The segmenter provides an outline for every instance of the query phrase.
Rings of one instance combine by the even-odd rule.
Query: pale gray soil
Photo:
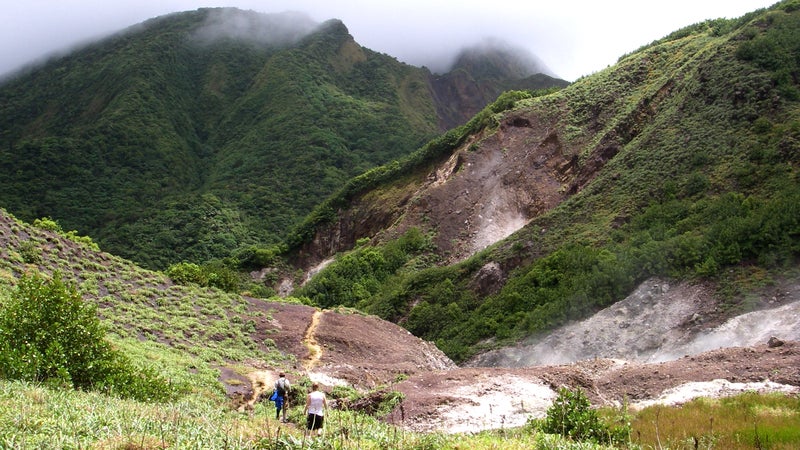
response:
[[[431,344],[414,337],[401,327],[370,316],[330,311],[320,312],[302,305],[267,305],[276,331],[270,335],[282,351],[296,356],[296,363],[290,368],[257,367],[257,373],[268,379],[271,370],[289,370],[291,378],[307,375],[329,390],[336,384],[349,384],[363,391],[379,388],[399,390],[406,398],[386,420],[406,428],[421,431],[473,432],[481,429],[520,426],[531,417],[543,417],[560,387],[584,389],[593,405],[627,405],[633,409],[655,403],[677,404],[698,396],[722,396],[750,390],[798,393],[800,382],[799,291],[795,283],[780,283],[764,293],[763,309],[731,318],[720,317],[706,295],[712,291],[705,286],[669,285],[665,280],[650,280],[625,300],[583,321],[568,325],[540,341],[498,351],[472,360],[470,367],[457,367]],[[247,397],[248,377],[231,375],[232,384]],[[774,334],[782,338],[784,345],[769,347],[765,341]],[[699,342],[711,342],[723,348],[703,348]],[[536,361],[532,355],[549,355],[550,361]]]

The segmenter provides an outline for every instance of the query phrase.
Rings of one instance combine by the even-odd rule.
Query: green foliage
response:
[[[800,26],[800,15],[790,13],[797,9],[795,2],[785,2],[782,8],[764,15],[759,20],[764,22],[763,32],[751,34],[752,38],[740,44],[736,53],[737,57],[750,62],[771,73],[780,93],[789,100],[800,100],[800,91],[797,86],[797,81],[800,74],[800,62],[796,56],[800,51],[800,38],[797,31]]]
[[[192,283],[203,286],[207,285],[208,279],[207,274],[203,271],[199,265],[194,263],[183,262],[181,263],[171,265],[164,273],[176,283],[183,284]]]
[[[240,285],[240,276],[238,272],[220,263],[213,264],[208,263],[201,266],[195,263],[181,262],[170,266],[164,273],[175,282],[181,284],[186,284],[191,283],[205,287],[215,287],[227,292],[237,292]]]
[[[42,218],[33,220],[33,225],[44,230],[46,230],[58,233],[63,233],[63,229],[61,227],[58,222],[49,217]]]
[[[235,252],[233,257],[238,267],[244,270],[254,270],[266,267],[273,267],[281,261],[280,256],[285,250],[285,246],[274,246],[267,248],[263,248],[256,246],[251,246]]]
[[[380,246],[362,246],[338,258],[302,287],[295,291],[295,295],[309,297],[317,306],[328,308],[340,305],[370,307],[362,303],[380,292],[381,286],[413,260],[423,255],[430,245],[429,239],[417,229],[411,229],[399,238]]]
[[[76,230],[72,230],[67,232],[64,232],[60,224],[56,221],[49,217],[39,218],[34,220],[33,225],[39,228],[57,233],[76,243],[82,244],[95,251],[99,251],[99,247],[90,237],[78,235]]]
[[[42,252],[38,245],[31,240],[26,240],[20,244],[19,248],[19,252],[24,262],[30,264],[41,264],[42,260]]]
[[[39,275],[25,276],[20,279],[16,291],[0,313],[0,377],[6,379],[45,382],[50,384],[71,386],[77,389],[94,389],[117,395],[145,400],[165,400],[171,398],[176,392],[174,387],[164,380],[151,368],[135,368],[124,355],[115,351],[105,339],[105,331],[97,317],[96,308],[82,300],[74,287],[66,284],[58,274],[50,281]]]
[[[598,443],[617,444],[623,444],[629,441],[630,427],[626,425],[618,427],[610,427],[601,421],[596,410],[592,409],[590,402],[583,391],[579,389],[571,390],[563,387],[558,389],[558,395],[553,404],[547,411],[546,417],[541,425],[541,430],[546,433],[557,434],[578,441],[590,441]]]

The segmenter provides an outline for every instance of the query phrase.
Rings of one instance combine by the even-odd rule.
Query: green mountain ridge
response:
[[[721,296],[730,296],[796,264],[797,246],[798,65],[797,2],[787,1],[738,19],[709,21],[689,26],[624,57],[615,66],[557,91],[508,91],[466,123],[434,138],[412,153],[348,179],[343,171],[354,168],[346,157],[354,147],[369,153],[373,142],[397,141],[398,116],[434,127],[436,106],[417,93],[428,91],[429,74],[358,46],[340,21],[330,21],[296,43],[253,64],[254,55],[243,59],[253,70],[236,89],[216,77],[226,66],[212,64],[202,79],[216,90],[234,89],[223,116],[210,121],[218,130],[186,145],[157,165],[152,158],[137,159],[122,177],[177,167],[196,167],[182,180],[203,188],[188,196],[164,195],[157,211],[134,217],[125,208],[108,210],[108,239],[96,238],[104,248],[132,235],[139,249],[156,249],[200,262],[208,260],[197,255],[226,257],[225,265],[253,273],[260,292],[290,293],[320,307],[351,306],[402,325],[418,336],[434,342],[457,362],[483,350],[509,344],[587,315],[624,297],[647,277],[708,278],[717,284]],[[3,168],[34,187],[11,195],[35,194],[54,202],[73,189],[78,199],[90,185],[72,185],[51,192],[46,182],[65,183],[68,178],[52,160],[59,151],[86,156],[81,139],[46,137],[34,142],[22,140],[4,144]],[[282,240],[253,237],[253,210],[284,226]],[[280,214],[299,203],[312,212],[301,219]],[[158,192],[128,191],[142,203],[160,198]],[[175,17],[195,23],[198,12],[161,19],[181,29]],[[57,173],[52,179],[32,177],[42,165]],[[163,148],[127,146],[114,156]],[[11,159],[16,148],[26,149],[33,158]],[[42,120],[40,116],[15,133],[31,132]],[[294,158],[297,163],[280,168],[269,161]],[[190,122],[153,120],[151,131],[165,124]],[[73,205],[91,213],[89,200]],[[166,180],[154,190],[175,190]],[[300,137],[283,131],[303,126]],[[337,191],[319,203],[323,190]],[[301,141],[304,152],[291,151]],[[203,51],[212,61],[220,55]],[[176,135],[166,131],[153,139]],[[156,266],[175,261],[164,257]]]
[[[133,362],[165,379],[176,397],[164,402],[68,388],[69,373],[42,380],[0,378],[0,439],[14,448],[68,447],[363,448],[608,448],[571,437],[560,439],[535,421],[516,429],[491,405],[531,403],[516,390],[486,397],[486,379],[514,378],[526,371],[534,383],[587,387],[589,366],[499,370],[473,367],[434,372],[456,361],[540,335],[624,298],[644,280],[657,278],[714,293],[721,318],[761,307],[758,292],[772,292],[783,276],[797,287],[800,240],[800,1],[787,0],[737,19],[709,21],[689,26],[620,58],[618,64],[559,90],[507,91],[464,124],[428,140],[410,132],[403,136],[419,150],[388,158],[383,166],[345,158],[360,124],[330,128],[334,104],[345,117],[380,121],[366,112],[404,110],[436,135],[443,105],[414,96],[433,82],[400,62],[395,73],[347,37],[346,29],[336,20],[280,50],[226,38],[205,49],[164,44],[160,32],[185,37],[209,10],[159,18],[131,34],[123,34],[0,86],[0,201],[16,208],[0,210],[0,312],[16,302],[21,278],[40,273],[46,278],[61,272],[82,300],[95,306],[110,344]],[[292,405],[289,424],[278,423],[268,402],[238,411],[225,390],[257,386],[252,374],[288,369],[303,397],[315,367],[324,375],[352,376],[377,392],[326,383],[330,396],[351,405],[366,403],[365,414],[336,408],[321,440],[302,437],[302,406]],[[292,192],[292,182],[319,186],[320,179],[286,177],[263,161],[294,156],[310,167],[295,173],[328,175],[334,195],[304,191],[311,212],[280,220],[289,226],[271,239],[257,239],[246,226],[259,207],[271,215],[292,198],[267,202],[270,189],[257,183],[269,167],[280,192]],[[125,252],[155,267],[186,257],[194,261],[225,256],[224,267],[251,271],[238,290],[260,287],[262,292],[229,293],[131,264]],[[500,419],[500,431],[476,434],[414,433],[403,427],[413,418],[429,423],[442,404],[484,409]],[[759,368],[750,375],[775,374],[796,385],[797,373],[780,366],[798,354],[796,342],[782,348],[740,349],[731,358]],[[789,419],[777,418],[789,429],[768,427],[748,416],[729,437],[743,443],[743,431],[758,428],[753,442],[797,444]],[[287,121],[306,125],[296,139],[336,164],[323,168],[304,152],[293,152],[278,128]],[[645,382],[624,392],[656,394],[672,373],[658,366],[640,368]],[[726,419],[714,412],[713,431],[699,431],[693,442],[717,442]],[[721,355],[713,352],[691,366],[718,377]],[[1,344],[0,369],[12,368],[25,353]],[[687,441],[685,428],[673,433],[655,427],[658,445]],[[74,216],[109,228],[90,238]],[[124,50],[135,56],[124,68],[104,57]],[[633,438],[643,427],[625,432],[630,449],[649,445]],[[65,368],[56,345],[42,353]],[[654,415],[636,417],[651,426],[667,408],[658,407]],[[755,404],[741,396],[731,408],[741,412]],[[291,298],[254,298],[266,292],[286,292]],[[82,75],[96,72],[115,81],[106,84]],[[417,398],[403,405],[398,385]],[[72,90],[71,101],[58,101],[60,88]],[[775,368],[760,365],[755,356],[772,358]],[[59,221],[20,220],[48,214]],[[3,324],[25,323],[6,315]],[[140,257],[149,248],[166,252]],[[425,388],[442,383],[435,396]],[[627,408],[619,423],[631,423]],[[253,208],[233,206],[232,197]],[[770,410],[791,410],[770,402]],[[683,416],[678,425],[697,421]],[[170,63],[152,65],[161,56]]]
[[[338,19],[314,25],[289,16],[273,16],[224,8],[204,9],[156,18],[11,79],[0,85],[0,168],[5,175],[0,183],[0,203],[25,220],[48,216],[97,240],[105,249],[155,269],[177,262],[221,259],[240,247],[278,243],[317,203],[359,173],[412,152],[440,130],[430,73],[359,46]],[[548,85],[564,83],[550,78]]]
[[[785,270],[796,270],[800,235],[798,227],[798,162],[800,135],[798,73],[800,11],[791,0],[737,19],[709,21],[689,26],[622,58],[615,66],[547,95],[510,91],[467,124],[440,137],[404,161],[365,174],[318,208],[296,232],[287,257],[300,267],[315,271],[322,260],[327,264],[309,282],[297,283],[292,295],[306,296],[318,306],[348,305],[402,324],[417,335],[436,342],[453,360],[462,361],[483,350],[511,344],[581,318],[622,299],[649,276],[713,282],[722,301],[732,312],[748,308],[733,298]]]

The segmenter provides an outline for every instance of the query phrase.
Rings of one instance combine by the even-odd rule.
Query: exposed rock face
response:
[[[409,204],[399,225],[400,229],[432,223],[436,233],[435,243],[442,254],[449,255],[446,262],[451,263],[462,260],[515,232],[527,224],[530,219],[558,205],[564,198],[564,187],[571,167],[572,155],[565,154],[558,136],[551,132],[551,123],[544,121],[533,122],[526,116],[510,115],[500,125],[496,132],[488,136],[476,136],[475,140],[467,143],[434,171]]]
[[[712,287],[700,284],[680,283],[671,286],[666,280],[652,279],[641,284],[629,297],[600,311],[588,319],[564,326],[543,337],[534,338],[522,344],[485,353],[469,361],[468,366],[523,367],[569,363],[597,358],[614,358],[645,362],[667,361],[723,347],[764,345],[770,335],[767,345],[771,348],[780,346],[783,339],[800,340],[800,288],[793,281],[775,289],[781,292],[782,305],[766,304],[759,309],[733,317],[720,317]]]
[[[470,286],[476,292],[483,296],[486,296],[494,294],[498,292],[504,283],[506,277],[498,263],[494,262],[489,262],[482,267],[474,277]]]

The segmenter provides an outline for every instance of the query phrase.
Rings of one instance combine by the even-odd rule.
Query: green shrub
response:
[[[193,283],[202,286],[206,286],[208,282],[206,275],[200,266],[194,263],[182,262],[170,266],[166,271],[166,275],[176,283],[183,284]]]
[[[20,243],[19,248],[19,252],[21,256],[23,261],[28,264],[42,264],[42,251],[40,247],[34,242],[30,240],[27,240]]]
[[[565,388],[560,388],[556,399],[548,411],[541,428],[544,433],[557,434],[574,440],[613,444],[626,442],[629,431],[629,425],[621,426],[612,428],[601,421],[596,411],[592,409],[589,400],[581,389],[572,390]]]
[[[184,285],[191,283],[206,287],[214,287],[229,292],[237,292],[240,285],[239,275],[236,271],[221,264],[206,264],[202,266],[194,263],[182,262],[169,266],[165,273],[169,277],[176,283]]]
[[[33,225],[41,229],[50,231],[58,233],[63,233],[63,229],[57,221],[49,217],[45,217],[34,220]]]
[[[74,286],[66,284],[58,273],[49,281],[38,274],[21,277],[17,287],[0,313],[0,378],[38,382],[43,382],[57,386],[69,386],[79,389],[95,389],[141,400],[164,400],[174,395],[174,387],[162,380],[150,369],[136,369],[125,355],[115,351],[105,339],[105,330],[97,316],[95,305],[83,301]]]

